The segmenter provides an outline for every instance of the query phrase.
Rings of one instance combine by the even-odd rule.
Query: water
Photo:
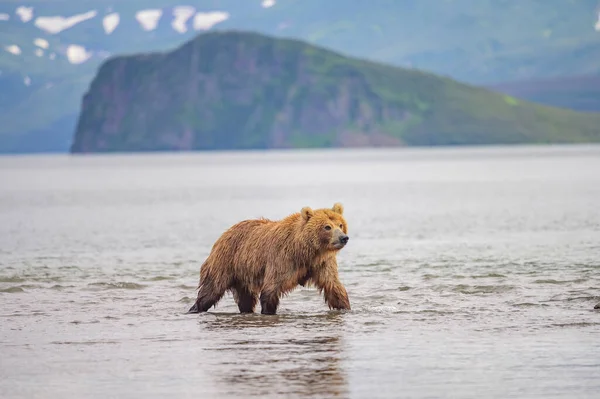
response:
[[[593,398],[600,392],[600,312],[592,309],[600,299],[600,147],[577,147],[368,150],[136,155],[70,157],[62,155],[0,158],[0,398],[165,398],[292,397],[395,398],[459,397],[464,398]],[[239,315],[230,294],[207,314],[185,315],[194,300],[200,265],[221,232],[239,220],[263,216],[277,219],[306,206],[331,206],[338,200],[344,204],[351,240],[339,256],[341,281],[346,285],[353,309],[349,312],[329,311],[314,289],[298,289],[282,300],[278,316]]]

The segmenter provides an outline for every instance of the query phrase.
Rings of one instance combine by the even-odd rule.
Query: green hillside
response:
[[[102,66],[85,96],[72,151],[79,152],[325,147],[399,145],[463,145],[478,144],[600,142],[600,114],[588,114],[537,105],[428,73],[396,67],[350,57],[297,40],[280,39],[248,32],[216,32],[201,35],[172,52],[113,58]]]
[[[491,85],[490,89],[538,103],[564,108],[568,108],[580,111],[585,111],[600,112],[600,75],[588,75],[586,76],[574,76],[536,80],[517,81]]]

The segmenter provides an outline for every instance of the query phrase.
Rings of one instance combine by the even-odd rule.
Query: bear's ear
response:
[[[338,202],[339,203],[335,203],[332,209],[335,212],[341,214],[343,214],[344,209],[342,204]]]
[[[313,210],[309,207],[303,207],[301,211],[301,214],[304,220],[307,221],[314,215]]]

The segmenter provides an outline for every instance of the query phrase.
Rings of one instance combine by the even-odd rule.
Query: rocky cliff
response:
[[[499,143],[577,142],[600,141],[600,116],[540,106],[518,101],[513,98],[430,74],[388,66],[348,57],[295,40],[277,39],[258,34],[232,31],[202,34],[169,53],[137,55],[113,58],[102,65],[84,98],[71,152],[139,151],[359,146],[484,144]]]

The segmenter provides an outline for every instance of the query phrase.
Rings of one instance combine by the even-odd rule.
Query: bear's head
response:
[[[335,203],[331,209],[326,208],[313,210],[309,207],[302,208],[301,215],[304,222],[303,228],[308,230],[313,238],[315,244],[319,249],[329,251],[337,251],[343,248],[349,240],[347,223],[343,216],[343,206],[339,203]]]

